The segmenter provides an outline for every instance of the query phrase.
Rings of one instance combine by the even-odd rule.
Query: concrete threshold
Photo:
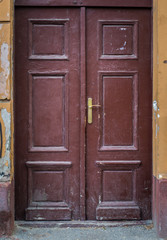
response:
[[[120,227],[139,226],[145,226],[149,228],[151,228],[153,227],[152,220],[145,220],[135,221],[137,220],[129,221],[87,221],[73,220],[71,221],[15,221],[15,224],[18,226],[23,227],[42,228],[56,228],[54,227],[61,228],[68,228],[66,227],[73,228],[96,228],[115,227]]]
[[[5,236],[0,239],[3,240],[63,240],[156,240],[158,239],[156,235],[155,229],[153,227],[152,221],[46,221],[15,221],[15,229],[12,236]]]

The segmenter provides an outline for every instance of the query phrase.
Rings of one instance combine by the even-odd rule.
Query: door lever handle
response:
[[[97,104],[98,105],[93,105],[92,102],[92,98],[88,98],[88,123],[91,124],[92,122],[92,108],[95,107],[101,107],[101,105]]]

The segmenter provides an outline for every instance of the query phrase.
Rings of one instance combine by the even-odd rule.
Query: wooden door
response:
[[[15,170],[16,202],[16,219],[39,220],[63,220],[78,219],[101,220],[128,219],[149,219],[151,215],[151,103],[152,90],[151,75],[151,33],[151,12],[149,8],[118,8],[71,7],[74,3],[69,1],[69,7],[65,0],[61,2],[64,8],[56,7],[56,1],[52,1],[53,7],[44,6],[49,2],[38,1],[38,5],[34,0],[30,1],[17,0],[15,23],[15,116]],[[84,111],[88,105],[83,100],[88,98],[92,98],[94,105],[101,105],[92,108],[93,120],[91,124],[85,124],[88,120]],[[103,5],[102,1],[98,0],[99,6]],[[127,1],[129,7],[131,1]]]
[[[16,55],[15,74],[15,127],[15,159],[16,163],[15,167],[16,175],[16,219],[39,220],[69,220],[73,218],[79,218],[79,168],[80,164],[79,159],[80,153],[79,140],[80,112],[79,53],[79,8],[29,8],[16,7],[16,31],[15,36],[16,42],[15,51]]]
[[[94,105],[98,104],[102,107],[93,107],[93,122],[87,126],[87,206],[87,219],[107,220],[118,219],[149,219],[151,215],[151,134],[152,129],[151,124],[151,101],[152,91],[150,66],[151,46],[150,32],[151,28],[150,20],[151,18],[149,9],[127,9],[115,8],[111,9],[107,8],[99,9],[91,8],[87,10],[87,97],[92,98]]]

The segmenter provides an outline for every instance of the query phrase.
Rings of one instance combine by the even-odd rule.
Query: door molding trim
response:
[[[18,6],[57,6],[61,7],[62,6],[67,6],[80,7],[84,6],[95,7],[102,7],[100,6],[107,7],[152,7],[152,0],[111,0],[87,0],[37,0],[39,1],[33,0],[15,0],[15,5]]]
[[[85,170],[86,172],[85,165],[85,148],[86,144],[85,143],[86,139],[85,137],[85,133],[86,121],[85,123],[86,115],[85,107],[86,105],[86,54],[85,56],[86,40],[86,14],[85,7],[81,7],[80,22],[80,29],[82,29],[82,31],[80,31],[80,110],[81,108],[80,117],[81,117],[80,124],[80,219],[85,221],[86,217],[85,206]]]

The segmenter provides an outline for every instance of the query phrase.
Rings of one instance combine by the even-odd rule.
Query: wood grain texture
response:
[[[152,114],[151,109],[152,102],[151,59],[151,46],[149,43],[151,40],[151,11],[148,9],[126,8],[87,8],[87,97],[93,98],[93,104],[101,104],[100,108],[93,108],[93,123],[87,125],[87,179],[87,218],[90,220],[96,219],[101,220],[124,219],[149,219],[151,215],[151,138],[152,134],[151,119]]]
[[[15,135],[16,143],[15,149],[16,167],[16,218],[31,220],[59,220],[80,219],[84,220],[141,219],[149,219],[151,215],[151,111],[152,104],[151,59],[151,39],[150,28],[151,12],[149,8],[137,8],[139,6],[136,1],[136,8],[106,8],[107,1],[103,1],[103,8],[88,8],[52,7],[42,8],[40,4],[53,6],[59,2],[53,1],[40,2],[34,7],[16,7],[16,38],[16,66],[15,75],[16,83],[15,92],[16,100],[15,121],[16,131]],[[100,108],[93,108],[93,123],[86,126],[86,100],[89,97],[93,98],[93,104],[100,104]],[[33,6],[34,2],[29,0],[28,4]],[[131,5],[133,1],[124,1]],[[121,0],[116,4],[124,4]],[[82,2],[76,1],[76,6]],[[68,4],[64,0],[61,4]],[[100,7],[101,1],[97,1]]]
[[[15,146],[16,172],[16,218],[21,219],[34,220],[39,213],[39,219],[52,220],[60,220],[78,219],[80,216],[80,185],[79,187],[80,177],[79,171],[80,165],[80,90],[80,58],[79,54],[80,48],[80,10],[76,8],[21,8],[16,8],[16,26],[15,31],[16,43],[15,76],[16,82],[15,86],[16,106],[15,110],[16,142]],[[50,207],[54,208],[52,213]]]

